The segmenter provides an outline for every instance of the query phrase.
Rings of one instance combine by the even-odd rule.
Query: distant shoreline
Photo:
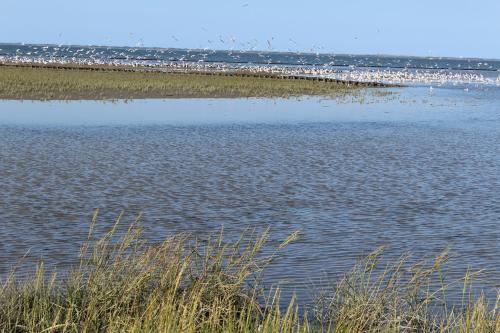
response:
[[[389,86],[380,83],[348,81],[300,75],[291,75],[269,72],[241,70],[215,69],[201,70],[194,65],[158,67],[96,64],[88,65],[76,63],[53,63],[47,64],[20,62],[0,62],[0,99],[21,100],[99,100],[161,98],[211,98],[282,97],[319,96],[337,98],[353,92],[361,87],[384,87]]]

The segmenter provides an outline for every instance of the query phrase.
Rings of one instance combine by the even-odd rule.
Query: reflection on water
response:
[[[319,284],[327,276],[335,277],[347,270],[357,258],[380,245],[387,245],[389,258],[394,258],[409,249],[418,255],[432,256],[448,246],[459,259],[453,261],[449,274],[456,277],[462,275],[469,265],[499,272],[500,266],[500,115],[491,98],[455,98],[455,91],[438,91],[431,97],[426,89],[408,89],[400,99],[380,101],[372,104],[337,104],[316,99],[294,100],[180,100],[135,102],[130,104],[0,102],[0,194],[0,273],[5,273],[30,249],[24,265],[41,257],[50,263],[62,266],[72,261],[87,230],[92,211],[100,207],[102,228],[109,226],[122,209],[129,220],[142,210],[147,236],[157,238],[179,231],[189,231],[202,237],[224,225],[229,238],[249,227],[264,228],[270,225],[274,244],[294,230],[301,230],[301,239],[287,248],[282,259],[276,262],[266,276],[268,283],[285,282],[288,289],[307,294],[304,284]],[[498,275],[491,275],[486,286],[499,286]]]

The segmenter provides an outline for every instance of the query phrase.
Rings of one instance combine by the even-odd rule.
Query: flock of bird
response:
[[[382,82],[390,84],[432,84],[440,86],[443,85],[453,85],[453,86],[466,84],[483,85],[491,85],[500,86],[500,75],[495,78],[486,76],[480,73],[440,70],[413,70],[408,69],[398,70],[387,69],[381,70],[355,70],[345,71],[337,73],[331,76],[338,79],[345,80],[359,81],[364,82],[369,81]]]
[[[93,47],[82,47],[30,46],[30,48],[19,48],[9,53],[3,53],[0,47],[0,62],[47,64],[110,65],[125,65],[137,67],[146,67],[151,70],[168,71],[216,71],[220,72],[243,71],[252,73],[327,77],[341,80],[365,82],[378,82],[391,84],[458,85],[464,85],[471,84],[500,86],[500,75],[484,75],[482,71],[460,70],[397,68],[379,68],[367,66],[362,68],[356,65],[348,66],[340,66],[330,63],[320,65],[314,64],[307,64],[301,57],[297,64],[273,64],[268,55],[257,53],[264,60],[260,63],[251,63],[240,61],[241,53],[227,51],[226,56],[230,57],[230,61],[213,61],[213,54],[220,51],[207,50],[183,51],[173,58],[173,53],[167,49],[115,48]]]

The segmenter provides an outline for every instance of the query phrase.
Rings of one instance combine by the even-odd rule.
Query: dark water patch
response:
[[[134,60],[158,62],[169,61],[213,62],[245,64],[289,65],[312,66],[337,66],[341,67],[352,66],[356,67],[389,68],[436,69],[459,70],[492,71],[500,71],[500,60],[496,59],[459,58],[439,57],[423,57],[375,55],[326,54],[320,53],[275,52],[248,50],[230,50],[192,49],[160,48],[132,47],[80,46],[64,45],[0,44],[1,53],[11,56],[33,56],[49,58],[111,59]]]

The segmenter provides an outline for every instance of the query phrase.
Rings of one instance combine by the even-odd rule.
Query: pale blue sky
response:
[[[213,0],[209,1],[189,0],[180,1],[150,0],[139,1],[123,0],[88,0],[84,1],[60,0],[2,0],[0,15],[0,42],[48,43],[118,45],[134,45],[197,48],[282,50],[346,53],[422,55],[500,58],[500,0],[420,0],[416,1],[394,0],[307,1],[255,0]]]

